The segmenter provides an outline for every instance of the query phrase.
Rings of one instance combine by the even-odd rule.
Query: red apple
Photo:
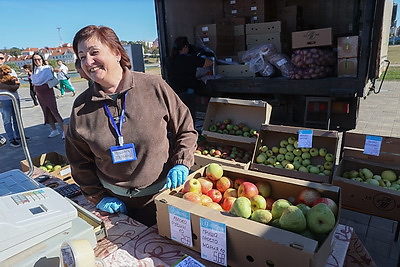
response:
[[[241,197],[246,197],[250,199],[251,198],[256,195],[258,195],[258,190],[255,184],[250,182],[244,182],[239,186],[238,191],[238,196]]]
[[[219,190],[215,189],[212,189],[207,192],[207,196],[209,196],[213,201],[214,202],[218,203],[220,202],[222,198],[222,194]]]
[[[205,206],[206,206],[207,203],[210,203],[214,201],[208,196],[203,194],[200,196],[201,200],[201,204]]]
[[[241,178],[237,178],[239,179],[234,180],[234,185],[232,186],[236,189],[238,189],[240,185],[244,182],[246,182],[246,180]]]
[[[221,205],[223,209],[224,210],[229,212],[232,206],[236,199],[236,197],[227,197],[225,198],[224,198]]]
[[[238,197],[237,190],[237,189],[232,188],[228,188],[223,194],[223,198],[232,197],[238,198],[236,197]]]
[[[223,211],[223,209],[220,204],[213,202],[209,203],[208,202],[205,206],[219,211]]]
[[[221,178],[223,174],[223,170],[222,166],[216,163],[210,163],[206,168],[206,177],[212,180],[217,180]]]
[[[185,182],[182,190],[184,193],[191,192],[199,193],[200,194],[202,190],[202,188],[200,182],[195,178],[193,178],[186,181]]]
[[[215,185],[216,189],[217,189],[222,193],[224,193],[227,189],[232,187],[233,185],[232,180],[229,178],[224,176],[217,180]]]
[[[267,210],[271,210],[272,209],[272,205],[275,201],[275,199],[271,198],[266,198],[266,205],[267,203],[266,208]]]
[[[327,205],[331,210],[336,217],[337,215],[338,209],[337,205],[334,200],[324,197],[320,197],[322,198],[319,198],[314,202],[312,206],[314,206],[318,204],[319,203],[323,203]]]
[[[316,200],[321,197],[320,193],[316,190],[311,188],[306,188],[302,190],[298,196],[297,203],[298,204],[303,203],[311,207]]]
[[[201,177],[196,179],[200,182],[201,186],[201,191],[204,195],[205,194],[210,190],[213,188],[213,181],[212,181],[209,179],[205,177]]]
[[[261,181],[256,183],[257,189],[258,187],[259,194],[265,198],[269,197],[271,193],[271,185],[266,181]]]
[[[199,204],[203,204],[202,203],[201,199],[200,194],[193,192],[188,192],[183,195],[183,199],[185,199],[192,202]]]

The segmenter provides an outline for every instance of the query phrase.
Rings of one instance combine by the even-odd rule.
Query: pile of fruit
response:
[[[303,172],[329,176],[331,175],[334,164],[334,156],[332,153],[328,152],[326,148],[298,148],[298,140],[294,137],[288,137],[290,138],[281,140],[279,146],[274,146],[270,148],[264,144],[259,147],[259,153],[255,159],[256,163],[278,168],[283,168],[291,170],[295,170]],[[316,159],[323,164],[315,164]]]
[[[256,129],[251,129],[249,126],[242,122],[238,123],[239,124],[234,124],[231,119],[225,119],[223,122],[219,121],[214,124],[210,125],[208,129],[209,131],[224,134],[247,137],[258,137],[258,133]]]
[[[396,173],[392,170],[385,170],[378,174],[374,174],[370,169],[366,168],[362,168],[357,170],[353,169],[349,171],[345,171],[342,175],[342,177],[350,179],[359,182],[367,183],[372,185],[379,186],[392,190],[396,190],[400,191],[400,175],[396,175]]]
[[[319,241],[323,241],[336,224],[336,218],[338,211],[338,207],[334,200],[322,196],[317,190],[310,188],[305,188],[301,191],[296,200],[293,199],[289,200],[282,198],[274,199],[270,197],[273,189],[268,181],[262,181],[254,183],[241,178],[233,180],[223,175],[223,169],[220,164],[212,163],[206,167],[206,176],[204,177],[190,179],[185,182],[181,191],[174,195],[180,197],[189,201],[215,209],[219,211],[224,211],[245,218],[265,224],[291,231]]]
[[[68,165],[67,163],[59,164],[55,164],[53,163],[49,160],[45,160],[45,161],[39,168],[49,173],[53,172],[54,171],[58,170]]]
[[[198,146],[195,152],[195,153],[207,156],[229,160],[237,162],[246,163],[250,161],[252,156],[252,151],[233,146],[216,146],[211,144],[205,143],[202,144]]]

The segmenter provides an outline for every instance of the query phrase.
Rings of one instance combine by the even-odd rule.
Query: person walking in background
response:
[[[204,87],[204,83],[196,78],[196,72],[197,68],[206,68],[212,66],[213,62],[212,60],[205,58],[199,56],[191,53],[190,48],[191,46],[186,36],[182,36],[175,39],[173,48],[170,57],[167,61],[167,81],[169,84],[180,97],[185,104],[189,107],[193,120],[195,120],[196,106],[195,100],[196,98],[195,92],[200,90]]]
[[[65,90],[68,90],[72,92],[72,96],[75,96],[75,90],[70,82],[70,77],[67,75],[68,71],[68,67],[64,64],[62,60],[57,60],[57,62],[58,68],[57,68],[53,70],[57,73],[57,77],[60,82],[60,85],[61,97],[65,95]]]
[[[164,187],[175,188],[183,184],[189,172],[189,168],[194,164],[194,152],[196,147],[197,135],[188,109],[165,81],[160,77],[130,70],[131,66],[130,59],[114,31],[108,27],[91,25],[85,27],[77,32],[73,41],[74,52],[81,61],[83,71],[94,83],[75,99],[72,110],[65,143],[66,153],[71,166],[71,174],[80,186],[84,196],[100,210],[112,213],[121,212],[148,226],[156,224],[156,211],[154,199]],[[172,133],[173,140],[168,139],[168,133]]]
[[[1,105],[0,112],[2,116],[3,121],[4,129],[7,135],[8,141],[10,142],[10,146],[15,147],[20,147],[20,134],[17,122],[16,114],[14,109],[12,100],[7,96],[0,96],[0,101]],[[12,85],[7,84],[3,83],[0,83],[0,92],[8,92],[14,95],[17,100],[19,107],[19,95],[17,91],[20,85],[19,83]],[[0,52],[0,66],[4,65],[5,59],[5,55]],[[14,70],[12,69],[11,75],[17,77],[18,77]]]
[[[24,80],[29,82],[30,86],[30,95],[33,101],[35,107],[39,105],[37,100],[36,93],[34,89],[34,84],[33,86],[31,78],[32,72],[32,65],[28,64],[26,64],[22,66],[24,70],[27,74],[29,76],[25,79]]]
[[[57,121],[62,132],[62,138],[64,138],[64,127],[63,120],[61,116],[58,111],[55,94],[53,88],[49,88],[47,82],[55,76],[52,71],[50,65],[44,65],[44,59],[42,55],[35,53],[32,57],[33,74],[31,76],[32,82],[37,95],[38,100],[43,112],[44,118],[44,123],[47,124],[48,123],[52,129],[48,137],[51,138],[59,135],[60,133],[56,126]]]

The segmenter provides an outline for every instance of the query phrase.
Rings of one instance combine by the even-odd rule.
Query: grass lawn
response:
[[[388,59],[390,60],[391,64],[400,64],[400,45],[390,45],[388,51]]]

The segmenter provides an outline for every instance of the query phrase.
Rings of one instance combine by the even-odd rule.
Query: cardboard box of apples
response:
[[[337,131],[314,129],[302,128],[289,126],[273,125],[264,124],[261,127],[253,156],[249,169],[257,171],[317,182],[330,183],[336,161],[337,148],[339,136]],[[298,144],[299,130],[312,130],[312,148],[301,148]]]
[[[195,161],[191,169],[196,170],[209,164],[214,162],[217,163],[243,169],[247,168],[247,164],[251,161],[255,143],[249,144],[238,143],[224,140],[213,141],[202,140],[198,144],[194,157]]]
[[[56,152],[49,152],[36,157],[32,157],[32,162],[34,166],[40,168],[49,173],[61,179],[65,179],[70,177],[70,167],[66,156],[60,154]],[[29,170],[29,165],[27,160],[23,160],[19,163],[21,163],[21,170],[25,172]]]
[[[209,102],[203,124],[202,135],[208,139],[233,141],[239,143],[256,143],[259,129],[263,123],[269,123],[272,110],[272,107],[267,102],[259,100],[247,100],[224,98],[211,98]]]
[[[354,133],[346,133],[344,137],[344,143],[343,156],[338,165],[334,173],[333,184],[342,187],[343,206],[349,209],[381,217],[398,221],[400,217],[400,139],[391,137],[382,137],[382,139],[379,156],[371,155],[364,152],[366,140],[366,135]]]
[[[291,266],[295,262],[297,266],[324,266],[332,248],[333,234],[339,221],[341,200],[339,187],[310,182],[279,176],[235,168],[212,163],[192,173],[183,186],[172,191],[167,190],[156,197],[158,231],[160,235],[171,238],[171,232],[169,221],[168,205],[190,212],[190,220],[192,225],[193,249],[200,252],[200,217],[226,224],[228,264],[232,266],[263,266],[266,262],[275,266]]]

